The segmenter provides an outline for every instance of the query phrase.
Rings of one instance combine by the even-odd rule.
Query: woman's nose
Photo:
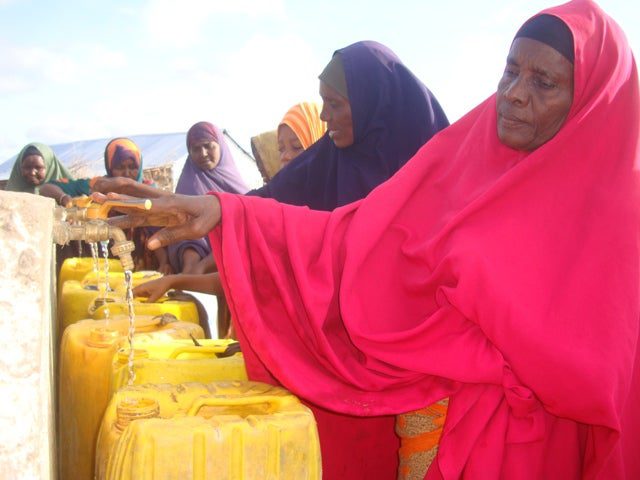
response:
[[[525,83],[522,77],[518,76],[509,83],[505,89],[504,94],[505,98],[511,102],[522,105],[527,104],[528,94]]]
[[[293,159],[293,153],[288,149],[284,151],[283,152],[281,156],[281,163],[287,163]]]
[[[324,104],[323,105],[320,114],[320,119],[324,122],[328,122],[329,120],[329,116]]]

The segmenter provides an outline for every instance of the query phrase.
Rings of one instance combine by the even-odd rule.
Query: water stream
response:
[[[134,363],[134,350],[133,339],[135,332],[135,315],[133,302],[132,283],[132,272],[129,270],[124,271],[126,291],[126,299],[128,307],[129,321],[128,339],[129,343],[128,368],[129,374],[128,385],[133,385],[135,380]]]
[[[107,322],[107,326],[110,318],[110,312],[108,306],[108,292],[111,291],[109,280],[109,272],[108,249],[108,241],[101,241],[100,245],[104,261],[104,283],[105,287],[103,292],[104,306],[104,318]]]
[[[98,278],[99,272],[99,263],[98,248],[97,243],[93,242],[91,242],[90,244],[89,242],[90,250],[92,255],[93,263],[93,269],[94,273],[96,276],[96,278]]]

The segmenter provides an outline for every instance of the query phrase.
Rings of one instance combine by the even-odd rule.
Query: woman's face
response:
[[[37,186],[43,184],[46,174],[46,168],[43,157],[39,155],[33,154],[24,157],[21,163],[21,173],[24,179],[31,185]]]
[[[134,159],[129,158],[125,158],[118,166],[112,166],[111,173],[113,177],[124,177],[129,178],[133,180],[137,180],[139,173],[139,167]]]
[[[278,146],[280,157],[281,166],[283,167],[305,150],[304,149],[300,141],[292,129],[287,124],[281,124],[278,128]]]
[[[216,168],[220,160],[220,148],[218,143],[214,141],[202,141],[194,143],[189,149],[189,152],[192,159],[201,170],[207,171]]]
[[[327,123],[327,132],[337,148],[344,148],[354,144],[353,126],[351,108],[349,101],[335,90],[324,82],[320,81],[320,87],[319,92],[324,104],[319,118]]]
[[[497,131],[500,141],[505,145],[518,150],[532,151],[551,139],[559,130],[566,119],[573,100],[573,66],[570,61],[553,48],[536,40],[525,38],[517,38],[513,43],[507,59],[507,64],[497,90]]]

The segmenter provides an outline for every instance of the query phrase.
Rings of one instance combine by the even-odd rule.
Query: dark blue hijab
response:
[[[381,44],[371,41],[361,41],[337,51],[343,63],[353,120],[354,144],[345,148],[337,148],[327,133],[275,175],[267,185],[248,194],[272,198],[284,203],[307,206],[314,209],[329,211],[365,197],[372,189],[389,178],[413,156],[421,146],[439,131],[449,125],[447,118],[436,99],[391,50]]]

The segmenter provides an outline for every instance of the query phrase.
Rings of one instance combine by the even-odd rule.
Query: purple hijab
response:
[[[224,139],[223,133],[219,128],[208,122],[198,122],[189,129],[186,140],[188,152],[194,144],[205,141],[215,141],[220,147],[220,160],[217,166],[211,170],[203,170],[188,156],[180,176],[175,192],[180,194],[191,195],[202,195],[212,191],[244,194],[248,190],[238,171],[230,151]]]
[[[327,134],[276,174],[268,184],[248,194],[272,198],[284,203],[309,206],[310,208],[327,211],[363,198],[375,187],[389,178],[413,156],[421,146],[439,131],[449,125],[447,118],[435,97],[431,93],[398,58],[388,47],[373,41],[361,41],[335,52],[340,54],[344,68],[353,121],[354,144],[345,148],[337,148]]]
[[[216,167],[210,170],[202,170],[192,159],[189,154],[186,160],[175,190],[176,193],[187,195],[203,195],[211,191],[244,194],[248,189],[238,171],[230,151],[224,139],[223,133],[219,128],[208,122],[198,122],[189,129],[186,140],[188,152],[194,144],[205,141],[218,143],[220,150],[220,160]],[[207,237],[199,240],[185,241],[168,247],[169,260],[175,272],[181,272],[183,267],[181,259],[185,249],[192,248],[203,258],[211,252]]]

